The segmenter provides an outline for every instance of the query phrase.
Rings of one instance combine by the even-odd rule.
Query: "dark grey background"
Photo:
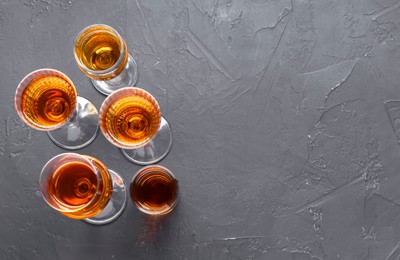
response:
[[[270,259],[274,260],[343,259],[380,259],[392,260],[400,258],[400,100],[400,66],[400,2],[396,0],[177,0],[91,0],[0,0],[0,165],[0,258],[5,259]],[[20,80],[31,71],[45,67],[61,70],[74,81],[81,96],[88,98],[99,108],[104,98],[76,66],[72,51],[75,37],[82,28],[93,23],[105,23],[115,28],[126,39],[130,52],[139,64],[139,80],[137,86],[145,88],[156,96],[173,129],[174,143],[170,154],[160,163],[170,169],[180,180],[181,199],[178,208],[163,220],[154,220],[140,214],[131,202],[118,220],[107,226],[94,226],[64,217],[47,206],[39,194],[37,182],[41,168],[50,158],[65,151],[52,144],[45,133],[33,130],[23,124],[14,110],[13,102],[15,90]],[[110,168],[119,172],[128,183],[139,167],[129,162],[100,134],[93,144],[78,152],[98,157]]]

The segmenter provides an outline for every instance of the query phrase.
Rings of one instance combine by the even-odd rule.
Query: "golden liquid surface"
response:
[[[127,95],[129,96],[123,96],[114,101],[107,110],[105,116],[100,119],[104,121],[103,122],[109,135],[114,139],[129,146],[137,146],[148,141],[157,133],[161,118],[159,108],[157,104],[143,96]]]
[[[150,211],[163,211],[168,208],[172,207],[177,198],[178,194],[178,185],[176,180],[170,175],[166,173],[164,169],[157,167],[152,167],[138,174],[135,179],[131,184],[130,189],[130,194],[133,201],[143,207]]]
[[[117,61],[121,54],[121,45],[120,41],[117,36],[111,33],[111,32],[99,30],[94,32],[88,32],[87,35],[82,35],[81,38],[83,39],[81,44],[76,46],[75,52],[78,57],[86,67],[92,70],[105,70],[109,68],[114,65]]]
[[[107,204],[112,194],[112,183],[111,178],[107,170],[101,162],[96,159],[88,157],[97,161],[93,162],[99,170],[101,178],[99,181],[98,176],[90,166],[81,162],[71,162],[63,164],[59,167],[48,181],[48,194],[58,203],[62,204],[64,208],[68,208],[76,211],[70,212],[60,212],[63,214],[71,218],[80,219],[95,216],[103,210]],[[74,210],[79,206],[80,210]]]
[[[31,81],[22,94],[21,101],[21,109],[24,116],[27,120],[38,126],[45,127],[52,127],[64,123],[74,112],[76,104],[76,90],[70,82],[60,77],[54,76],[41,76]]]

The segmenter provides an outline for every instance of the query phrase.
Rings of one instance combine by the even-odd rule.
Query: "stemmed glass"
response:
[[[77,96],[77,92],[73,83],[66,75],[59,71],[52,69],[45,68],[34,71],[28,74],[18,85],[15,96],[15,107],[18,114],[25,123],[31,127],[43,131],[47,131],[49,137],[54,143],[63,148],[72,150],[82,148],[91,143],[97,135],[99,126],[98,119],[98,112],[94,105],[88,100],[82,97]]]
[[[62,214],[70,218],[77,219],[82,219],[87,222],[93,224],[106,224],[118,218],[124,209],[126,204],[126,188],[123,179],[115,172],[109,169],[100,161],[94,157],[72,153],[65,153],[56,156],[49,160],[42,170],[39,178],[40,190],[45,201],[53,208]]]
[[[123,155],[129,160],[137,164],[144,165],[153,164],[163,159],[171,149],[172,143],[172,133],[169,124],[161,115],[160,108],[155,98],[149,93],[142,89],[129,87],[120,89],[114,92],[105,99],[100,109],[100,128],[105,137],[114,145],[121,148]]]
[[[172,211],[177,205],[179,194],[178,182],[174,175],[165,167],[158,165],[150,165],[139,170],[133,177],[130,186],[130,197],[138,209],[144,213],[152,215],[165,215]]]
[[[133,57],[129,54],[126,42],[114,28],[103,24],[94,24],[85,28],[80,32],[75,41],[74,55],[77,63],[82,72],[90,78],[95,88],[104,95],[109,95],[114,91],[123,87],[133,87],[136,83],[138,75],[136,62]]]

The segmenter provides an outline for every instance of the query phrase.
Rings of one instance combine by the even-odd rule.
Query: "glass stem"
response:
[[[98,116],[98,112],[95,106],[88,100],[84,98],[77,96],[77,105],[73,115],[66,123],[59,128],[51,131],[47,132],[51,140],[56,144],[62,148],[67,149],[73,150],[82,148],[89,144],[96,138],[98,131],[99,127]]]
[[[128,87],[132,87],[136,84],[138,76],[137,67],[136,61],[134,59],[130,54],[128,57],[128,61],[125,67],[121,72],[120,74],[113,78],[109,80],[104,81],[98,80],[93,80],[92,78],[92,82],[94,86],[97,90],[103,94],[108,95],[112,93],[112,92],[121,88]]]

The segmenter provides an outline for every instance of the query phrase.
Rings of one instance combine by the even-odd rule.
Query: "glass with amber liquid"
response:
[[[172,133],[169,124],[161,115],[160,108],[155,98],[148,92],[139,88],[123,88],[114,92],[106,98],[101,107],[100,112],[100,128],[103,134],[111,143],[120,148],[125,157],[136,164],[144,165],[153,164],[163,159],[171,149],[172,143]]]
[[[126,188],[123,180],[118,174],[113,171],[108,169],[101,161],[93,157],[89,156],[72,153],[65,153],[53,157],[43,168],[41,172],[39,182],[42,195],[45,201],[53,208],[62,214],[70,218],[77,219],[82,219],[91,224],[106,224],[116,219],[122,212],[126,204]]]
[[[136,83],[138,75],[136,62],[133,57],[129,54],[126,42],[114,28],[103,24],[94,24],[85,28],[80,32],[75,41],[74,55],[77,63],[82,72],[90,78],[95,88],[103,94],[108,95],[114,91],[123,87],[133,87]]]
[[[133,178],[130,185],[130,196],[133,202],[139,210],[147,214],[154,215],[164,215],[169,213],[176,207],[179,196],[179,191],[178,182],[174,175],[165,167],[158,165],[151,165],[146,167],[145,167],[138,171]]]
[[[47,132],[51,140],[60,147],[67,149],[78,149],[84,147],[92,142],[97,135],[99,126],[98,119],[98,112],[94,105],[88,100],[82,97],[77,96],[77,92],[73,83],[66,75],[59,71],[52,69],[39,69],[28,74],[18,85],[15,96],[15,107],[18,114],[25,123],[35,129]]]

